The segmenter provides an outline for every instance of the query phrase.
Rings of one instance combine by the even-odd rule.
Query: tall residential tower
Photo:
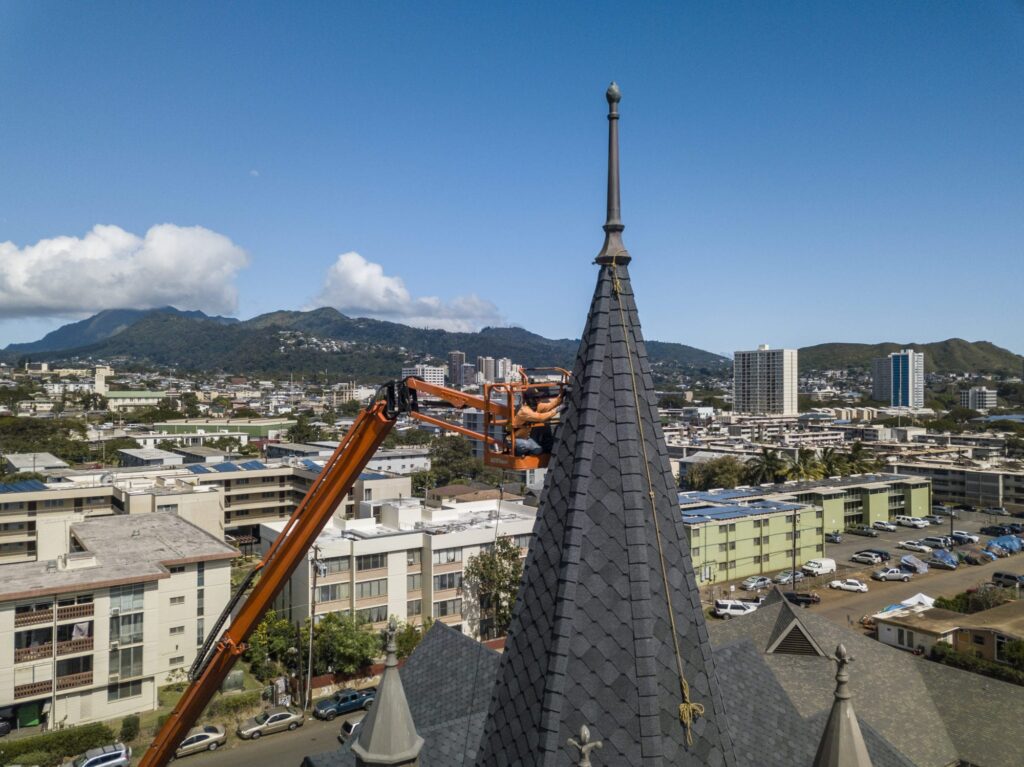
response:
[[[797,349],[771,349],[766,345],[760,345],[756,351],[738,351],[734,353],[734,376],[733,409],[738,413],[784,415],[796,415],[798,411],[797,388],[798,383],[797,362]]]

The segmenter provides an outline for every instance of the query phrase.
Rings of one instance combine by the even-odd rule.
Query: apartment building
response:
[[[679,493],[683,525],[688,533],[695,573],[702,582],[728,580],[760,574],[772,574],[791,567],[795,553],[797,566],[826,553],[825,533],[882,520],[889,521],[902,514],[922,516],[931,512],[930,482],[914,477],[892,474],[878,474],[727,489]]]
[[[434,366],[423,364],[418,364],[412,367],[402,368],[401,374],[401,378],[416,377],[421,379],[427,383],[438,386],[444,386],[445,382],[445,368],[440,366]]]
[[[989,410],[998,406],[996,390],[978,386],[959,390],[959,396],[960,406],[974,410]]]
[[[315,555],[297,569],[275,602],[276,610],[296,623],[329,613],[353,614],[381,629],[390,616],[418,624],[426,615],[446,623],[475,638],[491,630],[480,610],[479,599],[462,582],[466,563],[501,537],[513,537],[525,557],[537,510],[520,503],[496,500],[428,506],[418,499],[394,499],[375,504],[361,502],[359,517],[345,520],[336,516],[317,539]],[[260,535],[265,551],[284,527],[281,522],[264,525]]]
[[[872,368],[873,373],[872,386],[873,399],[888,402],[892,407],[918,409],[924,407],[924,355],[911,349],[906,349],[890,354],[884,358],[875,358]]]
[[[466,383],[463,375],[466,357],[464,352],[452,350],[448,354],[448,373],[449,385],[455,388],[461,388]]]
[[[734,352],[733,410],[738,413],[793,415],[798,414],[798,384],[797,351],[792,349],[771,349],[766,345],[760,345],[757,350]]]
[[[153,426],[154,430],[170,434],[193,434],[212,435],[216,437],[241,433],[247,434],[250,439],[280,439],[298,422],[294,419],[282,418],[248,418],[244,419],[230,418],[226,419],[206,418],[187,418],[155,423]]]
[[[929,460],[919,459],[899,460],[892,468],[901,473],[929,479],[933,486],[934,495],[937,502],[971,505],[980,508],[1004,508],[1013,513],[1024,512],[1024,471],[1007,465],[954,461],[950,459]]]
[[[8,709],[21,727],[46,722],[53,726],[65,726],[114,718],[157,708],[157,686],[182,677],[230,596],[230,561],[238,554],[234,549],[173,513],[122,515],[85,520],[71,524],[62,540],[63,551],[51,559],[0,566],[0,709]]]

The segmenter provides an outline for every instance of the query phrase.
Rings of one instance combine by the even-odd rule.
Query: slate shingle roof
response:
[[[473,764],[483,728],[490,692],[498,665],[498,653],[437,621],[399,671],[413,721],[420,736],[424,738],[424,745],[419,758],[419,767],[456,767]],[[350,741],[336,750],[306,757],[302,767],[354,767],[356,763]]]

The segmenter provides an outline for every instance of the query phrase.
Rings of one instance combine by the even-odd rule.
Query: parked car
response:
[[[897,515],[895,519],[896,523],[901,526],[917,528],[919,529],[927,527],[930,524],[921,518],[904,515]]]
[[[343,723],[340,731],[338,737],[339,742],[344,743],[358,735],[365,716],[365,712],[359,712],[348,719]]]
[[[208,725],[192,728],[186,737],[181,743],[175,753],[175,757],[179,758],[204,751],[214,751],[226,742],[226,733],[223,728],[215,725]]]
[[[892,559],[890,552],[885,550],[877,549],[867,549],[856,552],[859,553],[871,553],[877,555],[882,563],[888,562]]]
[[[912,540],[905,541],[900,541],[896,547],[921,553],[931,553],[932,548],[918,541]]]
[[[825,534],[825,538],[826,542],[831,543],[837,544],[842,542],[842,538],[841,534],[837,531],[833,531]]]
[[[748,615],[757,609],[757,605],[739,600],[726,600],[715,600],[714,604],[713,613],[716,617],[727,619],[738,616]]]
[[[861,552],[851,556],[851,561],[859,563],[872,565],[881,563],[881,559],[876,554],[869,552]]]
[[[897,526],[894,523],[887,521],[880,520],[873,523],[872,527],[877,530],[882,531],[890,532],[894,532],[897,530]]]
[[[774,577],[774,582],[780,584],[788,584],[801,581],[805,578],[804,574],[799,570],[783,570]]]
[[[806,575],[817,576],[836,572],[836,564],[834,559],[828,558],[817,558],[809,561],[802,566],[802,570]]]
[[[982,513],[997,516],[1010,516],[1009,512],[1005,508],[999,507],[990,507],[982,509]]]
[[[751,591],[766,588],[770,588],[772,585],[772,579],[766,576],[750,576],[743,581],[740,586],[744,590]]]
[[[878,531],[866,525],[857,525],[847,529],[847,532],[851,534],[868,537],[878,537]]]
[[[944,521],[940,516],[932,514],[934,515],[929,515],[922,518],[931,525],[942,525]]]
[[[1024,588],[1024,575],[1017,575],[1012,573],[1002,572],[994,572],[991,577],[992,583],[1003,588],[1010,588],[1019,587]]]
[[[806,607],[811,605],[820,603],[821,599],[819,595],[813,592],[806,593],[800,592],[783,592],[784,598],[791,603],[800,606]]]
[[[953,508],[958,511],[971,512],[976,511],[976,508],[970,504],[963,503],[961,504],[956,504]]]
[[[829,583],[829,588],[855,592],[868,592],[868,585],[858,579],[845,579],[843,580],[834,580]]]
[[[980,528],[980,534],[996,537],[1012,534],[1009,528],[1001,525],[991,525]]]
[[[919,543],[929,546],[933,549],[945,549],[951,547],[952,543],[952,539],[946,536],[930,536],[920,539]]]
[[[885,582],[892,580],[898,580],[904,582],[908,582],[911,578],[911,573],[900,568],[885,568],[875,571],[872,575],[873,579]]]
[[[12,723],[6,719],[0,718],[0,738],[10,733],[12,729]]]
[[[952,536],[954,543],[961,544],[977,543],[981,540],[979,536],[966,531],[954,530]]]
[[[371,707],[375,699],[376,687],[359,690],[349,689],[342,690],[329,697],[316,702],[313,709],[313,713],[316,718],[328,721],[332,721],[336,716],[358,710],[366,710]]]
[[[238,725],[237,734],[241,739],[257,739],[263,735],[286,730],[293,730],[305,723],[302,711],[296,708],[288,707],[275,707],[250,718]]]
[[[944,516],[949,517],[958,518],[958,514],[955,508],[939,505],[933,505],[932,510],[933,515]]]
[[[1017,523],[1011,523],[1004,525],[1007,528],[1015,535],[1019,535],[1024,532],[1024,525]]]
[[[65,762],[62,767],[130,767],[132,752],[131,748],[121,743],[116,743],[111,745],[90,749],[83,755],[74,760]]]

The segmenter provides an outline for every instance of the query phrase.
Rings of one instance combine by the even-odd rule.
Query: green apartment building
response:
[[[771,575],[793,566],[794,548],[797,568],[810,559],[827,556],[825,533],[833,531],[843,531],[854,525],[894,519],[898,515],[924,516],[930,513],[931,489],[929,481],[921,478],[892,474],[878,474],[720,490],[679,493],[683,525],[688,535],[695,574],[699,582],[718,582],[762,574]]]
[[[297,423],[295,419],[277,418],[226,419],[190,418],[188,419],[177,419],[154,424],[154,430],[170,434],[215,434],[219,432],[233,432],[247,434],[250,439],[259,439],[276,438],[282,436]]]

